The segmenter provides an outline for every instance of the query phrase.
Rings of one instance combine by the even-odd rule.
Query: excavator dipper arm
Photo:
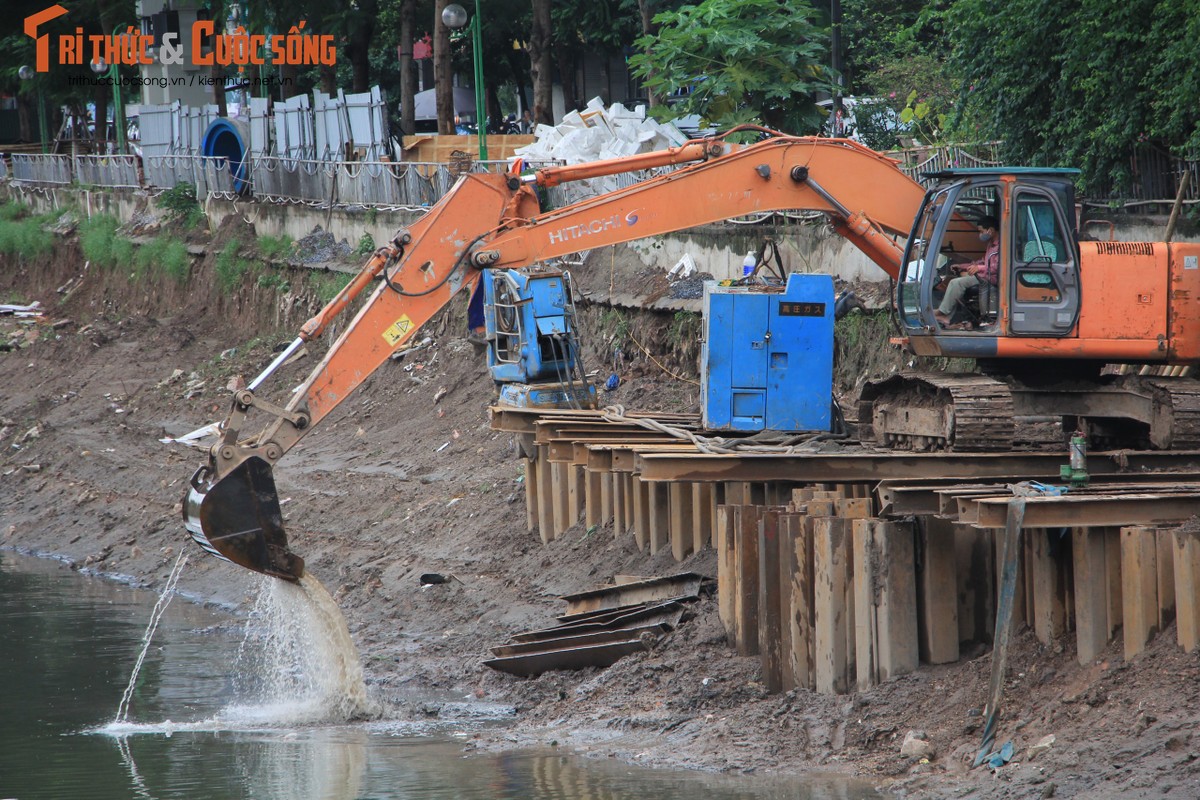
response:
[[[376,278],[383,278],[328,352],[283,408],[256,396],[255,391],[285,358],[286,352],[235,397],[220,440],[191,480],[183,505],[185,527],[206,551],[244,567],[287,580],[300,579],[304,561],[289,550],[271,467],[459,292],[474,287],[483,268],[517,267],[594,247],[618,243],[754,213],[793,209],[825,212],[833,219],[835,230],[856,244],[891,276],[898,275],[903,249],[893,237],[906,236],[924,194],[920,186],[902,173],[893,161],[849,140],[774,136],[743,147],[717,139],[698,140],[669,150],[580,165],[546,168],[529,177],[488,173],[464,175],[441,201],[376,255],[340,295],[304,326],[289,351],[322,334],[334,317]],[[542,213],[530,183],[544,186],[656,167],[691,163],[676,170],[558,210]],[[242,439],[240,429],[252,407],[272,418],[262,432]]]

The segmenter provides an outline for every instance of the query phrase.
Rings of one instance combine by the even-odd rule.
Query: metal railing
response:
[[[12,154],[13,179],[20,183],[44,185],[68,185],[74,180],[71,156],[39,154]]]
[[[94,155],[92,156],[77,156],[75,162],[77,179],[80,184],[118,188],[140,188],[142,184],[139,177],[137,156],[128,155]]]
[[[233,179],[227,158],[177,154],[171,155],[146,156],[143,160],[144,184],[147,188],[170,189],[182,183],[189,183],[195,186],[197,197],[204,198],[213,193],[229,193],[233,191]]]

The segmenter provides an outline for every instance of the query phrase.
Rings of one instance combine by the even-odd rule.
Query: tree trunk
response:
[[[355,16],[355,24],[350,34],[348,45],[348,54],[352,70],[352,91],[356,93],[369,92],[370,81],[369,48],[375,32],[375,21],[378,15],[378,3],[374,0],[358,0],[358,12]]]
[[[451,0],[436,0],[434,11],[434,25],[433,48],[435,96],[438,121],[438,134],[451,135],[456,132],[453,96],[453,73],[449,30],[442,22],[442,12]]]
[[[532,0],[533,20],[529,43],[529,47],[533,88],[533,118],[535,122],[550,125],[554,124],[553,106],[552,41],[551,0]]]
[[[289,64],[281,64],[279,67],[280,97],[285,100],[300,94],[298,83],[299,71],[297,65]]]
[[[415,64],[413,56],[415,8],[415,0],[402,0],[400,10],[400,44],[399,61],[401,90],[400,103],[400,123],[402,135],[412,135],[415,131],[415,89],[416,85]]]
[[[211,74],[214,102],[218,108],[218,117],[227,117],[228,115],[223,67],[214,60],[211,69]]]
[[[521,111],[532,109],[527,91],[528,77],[528,65],[521,50],[513,49],[505,49],[505,57],[516,82],[516,92],[520,107],[517,115],[519,120]]]
[[[558,44],[555,48],[555,53],[558,66],[559,81],[562,88],[563,99],[566,110],[579,109],[583,104],[580,97],[576,82],[576,69],[578,62],[578,58],[574,48]]]

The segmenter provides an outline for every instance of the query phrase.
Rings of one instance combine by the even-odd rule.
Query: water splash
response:
[[[244,641],[236,663],[245,695],[257,698],[254,706],[233,706],[221,712],[249,724],[340,722],[376,716],[378,707],[368,698],[358,654],[340,609],[319,580],[307,571],[297,584],[266,577],[257,597],[247,637],[258,634],[257,648]]]
[[[161,593],[152,611],[151,617],[142,639],[142,647],[132,671],[129,682],[124,692],[113,722],[115,724],[127,723],[130,705],[140,671],[157,627],[172,598],[182,570],[188,559],[187,555],[181,550]]]

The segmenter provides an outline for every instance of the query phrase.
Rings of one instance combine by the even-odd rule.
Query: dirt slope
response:
[[[1200,797],[1200,741],[1195,734],[1200,698],[1200,655],[1178,652],[1171,627],[1130,665],[1113,645],[1097,665],[1076,665],[1072,640],[1047,650],[1025,630],[1014,644],[1000,740],[1013,739],[1018,757],[997,773],[965,770],[978,742],[989,664],[985,650],[951,667],[930,668],[852,697],[826,697],[803,691],[771,696],[760,685],[757,659],[737,658],[728,646],[711,597],[698,604],[694,618],[650,653],[627,658],[612,668],[521,680],[486,669],[487,648],[522,630],[545,625],[563,608],[557,596],[591,587],[617,573],[652,575],[687,569],[715,575],[714,553],[705,550],[682,564],[638,551],[631,537],[577,527],[547,546],[525,530],[523,477],[509,437],[490,431],[484,414],[492,393],[482,367],[463,338],[462,308],[430,325],[431,344],[383,367],[275,470],[293,547],[335,595],[345,612],[373,685],[399,716],[457,712],[428,698],[516,707],[513,724],[483,733],[472,748],[555,741],[588,753],[650,764],[730,771],[842,770],[871,777],[899,795],[925,797]],[[55,292],[82,271],[76,246],[60,242],[54,258],[38,263],[0,262],[0,292],[5,300],[42,301],[48,312],[42,325],[28,327],[0,318],[0,343],[20,340],[0,361],[0,546],[59,556],[82,568],[160,586],[181,546],[195,551],[180,588],[195,599],[240,607],[259,578],[202,555],[184,535],[177,505],[199,453],[157,442],[223,416],[229,378],[255,374],[315,306],[316,297],[299,288],[285,295],[247,281],[241,292],[226,296],[211,288],[212,259],[199,263],[187,287],[144,285],[116,272],[90,271],[70,294]],[[632,357],[621,369],[627,383],[610,398],[633,408],[694,409],[695,389]],[[900,743],[910,729],[925,730],[937,753],[929,764],[900,757]],[[286,369],[273,384],[280,398],[315,364],[316,352]],[[669,319],[639,329],[649,347],[668,339]],[[437,571],[458,579],[423,589],[417,577]],[[1054,744],[1030,761],[1027,748],[1052,733]],[[596,314],[589,335],[602,340],[607,324]]]

